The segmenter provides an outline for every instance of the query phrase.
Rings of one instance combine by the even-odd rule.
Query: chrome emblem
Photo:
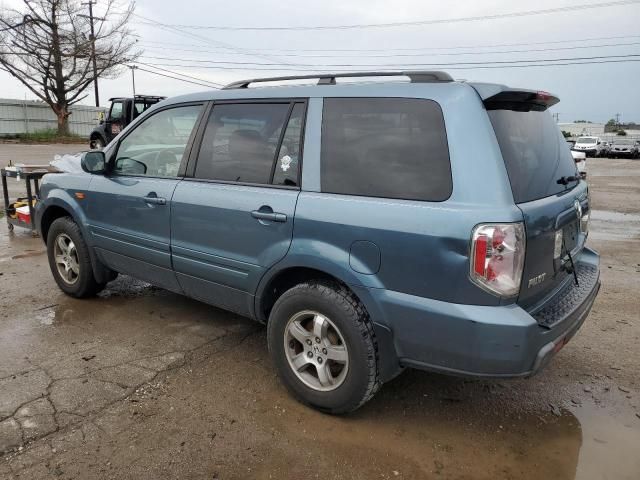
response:
[[[528,282],[528,288],[538,285],[544,281],[546,276],[546,272],[536,276],[529,279]]]

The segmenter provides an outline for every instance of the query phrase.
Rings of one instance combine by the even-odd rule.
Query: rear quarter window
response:
[[[325,98],[323,110],[321,154],[321,187],[323,192],[365,196],[428,201],[443,201],[450,197],[452,189],[450,161],[443,115],[440,106],[434,101],[422,99],[388,98]]]

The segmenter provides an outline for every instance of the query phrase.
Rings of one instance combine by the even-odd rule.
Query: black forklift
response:
[[[130,123],[151,106],[165,99],[167,97],[159,96],[137,95],[133,97],[120,97],[110,98],[111,105],[105,119],[101,118],[98,126],[90,133],[90,149],[102,149]]]

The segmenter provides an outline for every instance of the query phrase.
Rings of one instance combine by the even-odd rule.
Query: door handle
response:
[[[166,205],[166,199],[161,197],[153,196],[149,195],[145,197],[144,198],[145,203],[149,204],[160,205]]]
[[[255,210],[251,212],[251,216],[259,220],[264,220],[276,222],[281,222],[283,223],[287,221],[287,214],[273,212],[273,210],[269,207],[263,207],[259,210]]]

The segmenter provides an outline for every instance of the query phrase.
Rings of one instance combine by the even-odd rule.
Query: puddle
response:
[[[589,237],[600,240],[631,240],[640,238],[640,215],[601,210],[593,210],[591,213],[591,220],[589,228]]]
[[[626,412],[620,416],[611,414],[612,412],[596,406],[590,403],[583,403],[582,407],[572,409],[572,414],[579,420],[582,430],[582,440],[576,473],[576,479],[597,480],[595,479],[637,480],[640,476],[640,456],[638,455],[640,446],[640,419],[631,412]]]

